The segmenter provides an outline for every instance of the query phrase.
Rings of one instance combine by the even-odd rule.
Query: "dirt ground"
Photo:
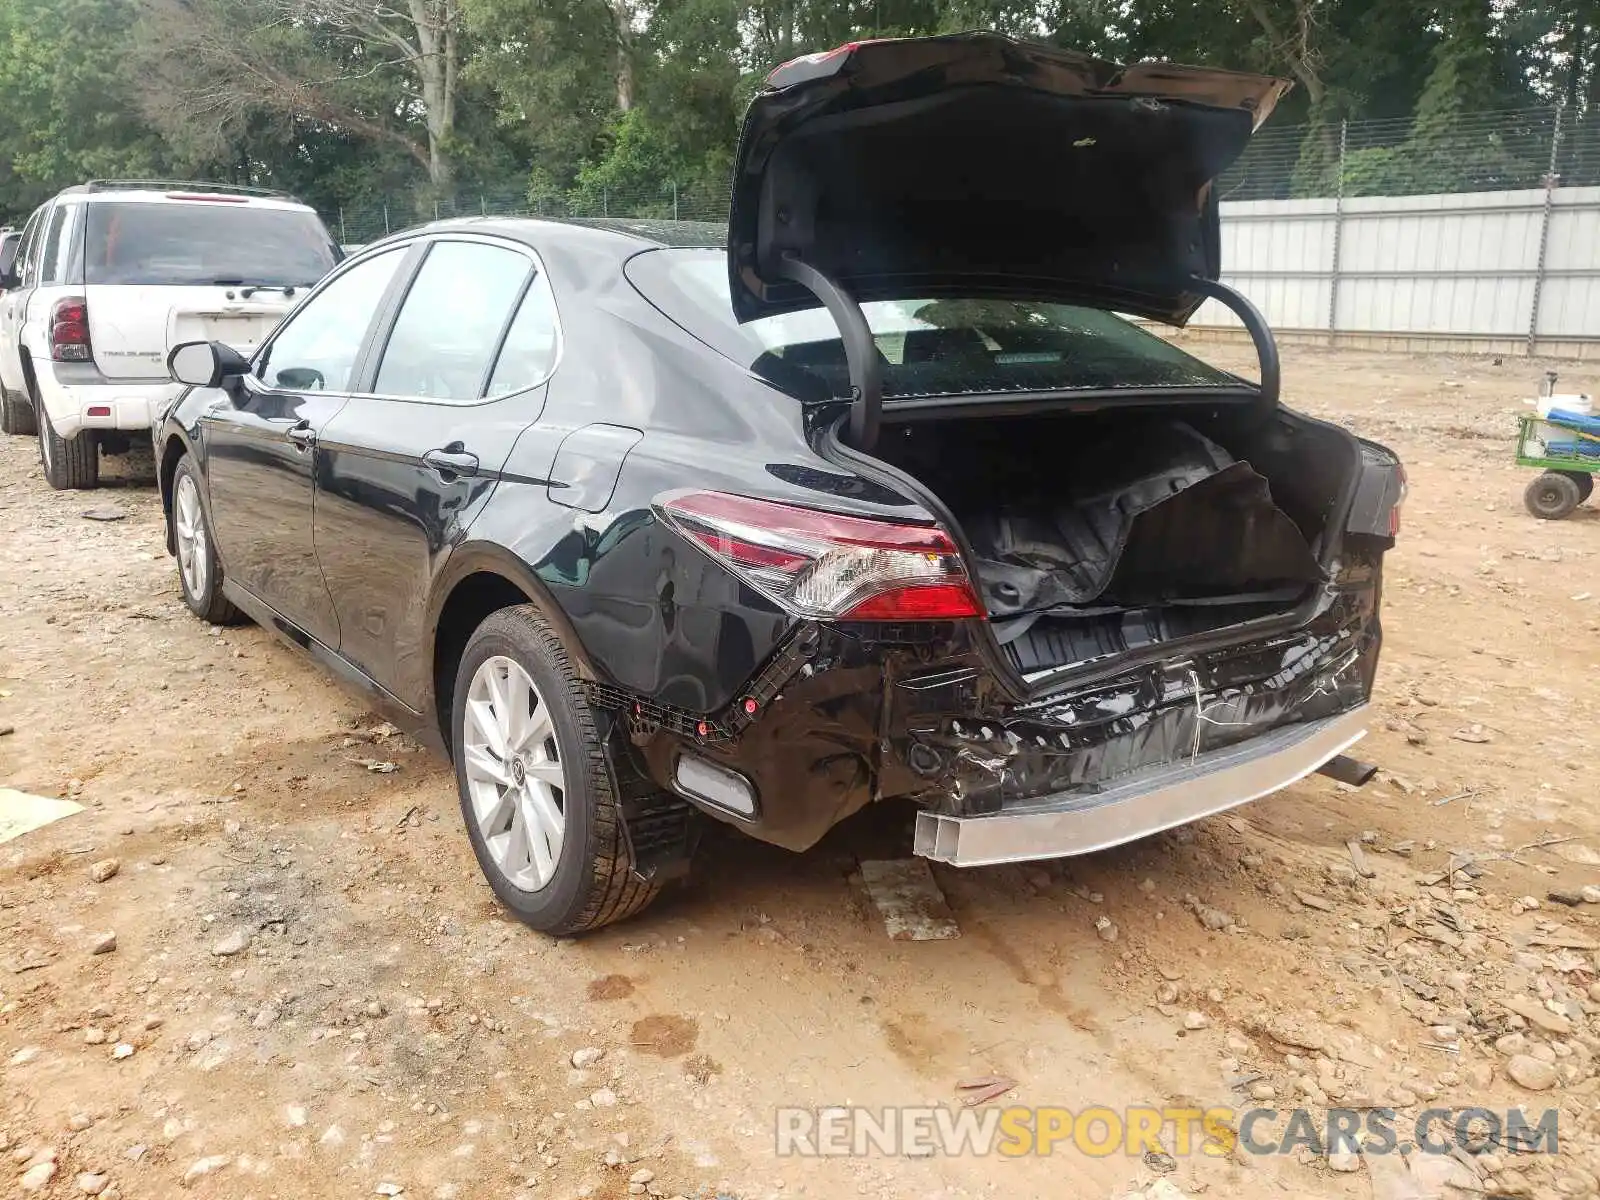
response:
[[[1549,898],[1599,883],[1600,508],[1540,524],[1521,505],[1528,474],[1511,463],[1513,420],[1546,364],[1289,349],[1286,400],[1391,445],[1407,460],[1412,492],[1386,578],[1384,651],[1372,734],[1360,752],[1386,769],[1359,793],[1321,777],[1204,824],[1079,861],[965,872],[935,868],[962,933],[955,941],[892,942],[854,877],[857,861],[909,851],[905,811],[865,813],[801,857],[726,835],[709,838],[696,879],[637,920],[579,941],[551,941],[505,917],[474,867],[447,767],[394,734],[306,660],[256,627],[212,631],[187,614],[165,549],[147,457],[100,493],[51,493],[26,438],[0,444],[0,729],[0,786],[79,801],[84,811],[0,846],[0,1194],[48,1196],[405,1197],[998,1197],[1558,1195],[1597,1196],[1600,906]],[[1396,1107],[1407,1120],[1426,1108],[1559,1109],[1560,1153],[1333,1161],[1309,1147],[1280,1155],[1092,1155],[778,1158],[776,1106],[955,1104],[959,1080],[993,1073],[1018,1081],[1006,1102],[1046,1106]],[[1596,372],[1564,366],[1562,390],[1600,389]],[[121,869],[97,883],[93,865],[109,858]],[[1352,839],[1375,878],[1357,875]],[[603,1052],[580,1070],[574,1051]]]

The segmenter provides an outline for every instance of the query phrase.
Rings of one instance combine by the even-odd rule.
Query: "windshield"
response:
[[[861,306],[883,361],[885,398],[1003,392],[1249,385],[1112,313],[1088,307],[1035,301],[941,298],[866,302]],[[831,317],[821,307],[737,324],[730,305],[726,256],[720,251],[665,249],[636,255],[627,265],[627,276],[644,295],[690,333],[784,389],[807,399],[848,394],[848,369],[843,346]]]
[[[108,202],[89,205],[84,280],[89,284],[196,285],[218,283],[305,287],[319,280],[337,261],[337,250],[319,218],[312,211],[231,203],[177,201],[169,203]]]

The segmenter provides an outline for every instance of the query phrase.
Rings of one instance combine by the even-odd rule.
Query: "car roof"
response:
[[[618,249],[675,248],[726,249],[726,223],[651,219],[476,216],[441,220],[409,228],[363,246],[363,252],[374,246],[452,231],[478,233],[509,238],[535,247],[554,239],[595,240],[614,243]]]
[[[290,194],[271,190],[201,182],[148,180],[106,181],[97,180],[61,189],[56,199],[72,198],[95,203],[180,203],[202,201],[223,201],[241,206],[303,211],[310,207]]]

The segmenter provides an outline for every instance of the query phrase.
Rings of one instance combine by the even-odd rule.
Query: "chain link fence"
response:
[[[420,223],[449,218],[477,216],[533,216],[588,219],[611,218],[725,222],[730,204],[725,189],[714,192],[669,180],[659,185],[627,188],[590,188],[564,196],[530,197],[526,183],[511,183],[482,188],[462,188],[453,201],[419,200],[401,195],[380,201],[348,204],[322,215],[343,245],[363,244]]]
[[[1352,121],[1314,126],[1268,126],[1253,138],[1244,155],[1221,177],[1220,198],[1225,201],[1432,194],[1541,188],[1550,174],[1560,186],[1600,185],[1600,113],[1575,114],[1557,106],[1466,114],[1442,124],[1404,119]]]
[[[1469,114],[1438,125],[1406,119],[1353,121],[1335,124],[1268,126],[1254,137],[1244,154],[1221,178],[1220,197],[1225,201],[1456,193],[1542,187],[1549,175],[1562,186],[1600,184],[1600,113],[1573,114],[1558,106]],[[452,201],[421,200],[403,193],[377,200],[351,201],[323,214],[344,245],[362,244],[429,220],[477,215],[725,221],[728,207],[727,189],[666,180],[656,184],[615,188],[590,185],[564,195],[532,197],[525,181],[505,181],[491,186],[462,188]]]

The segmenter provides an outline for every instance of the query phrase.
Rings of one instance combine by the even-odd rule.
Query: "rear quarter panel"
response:
[[[794,623],[791,618],[656,520],[651,505],[666,493],[688,489],[722,490],[836,510],[927,518],[919,506],[836,468],[812,450],[801,403],[774,390],[688,335],[641,298],[623,278],[614,249],[539,245],[555,288],[565,343],[543,418],[521,435],[506,464],[502,481],[472,532],[473,540],[504,544],[534,571],[564,612],[598,678],[658,703],[706,714],[732,701]],[[640,433],[626,453],[608,502],[598,513],[564,504],[560,479],[551,479],[560,445],[570,434],[597,423]]]

